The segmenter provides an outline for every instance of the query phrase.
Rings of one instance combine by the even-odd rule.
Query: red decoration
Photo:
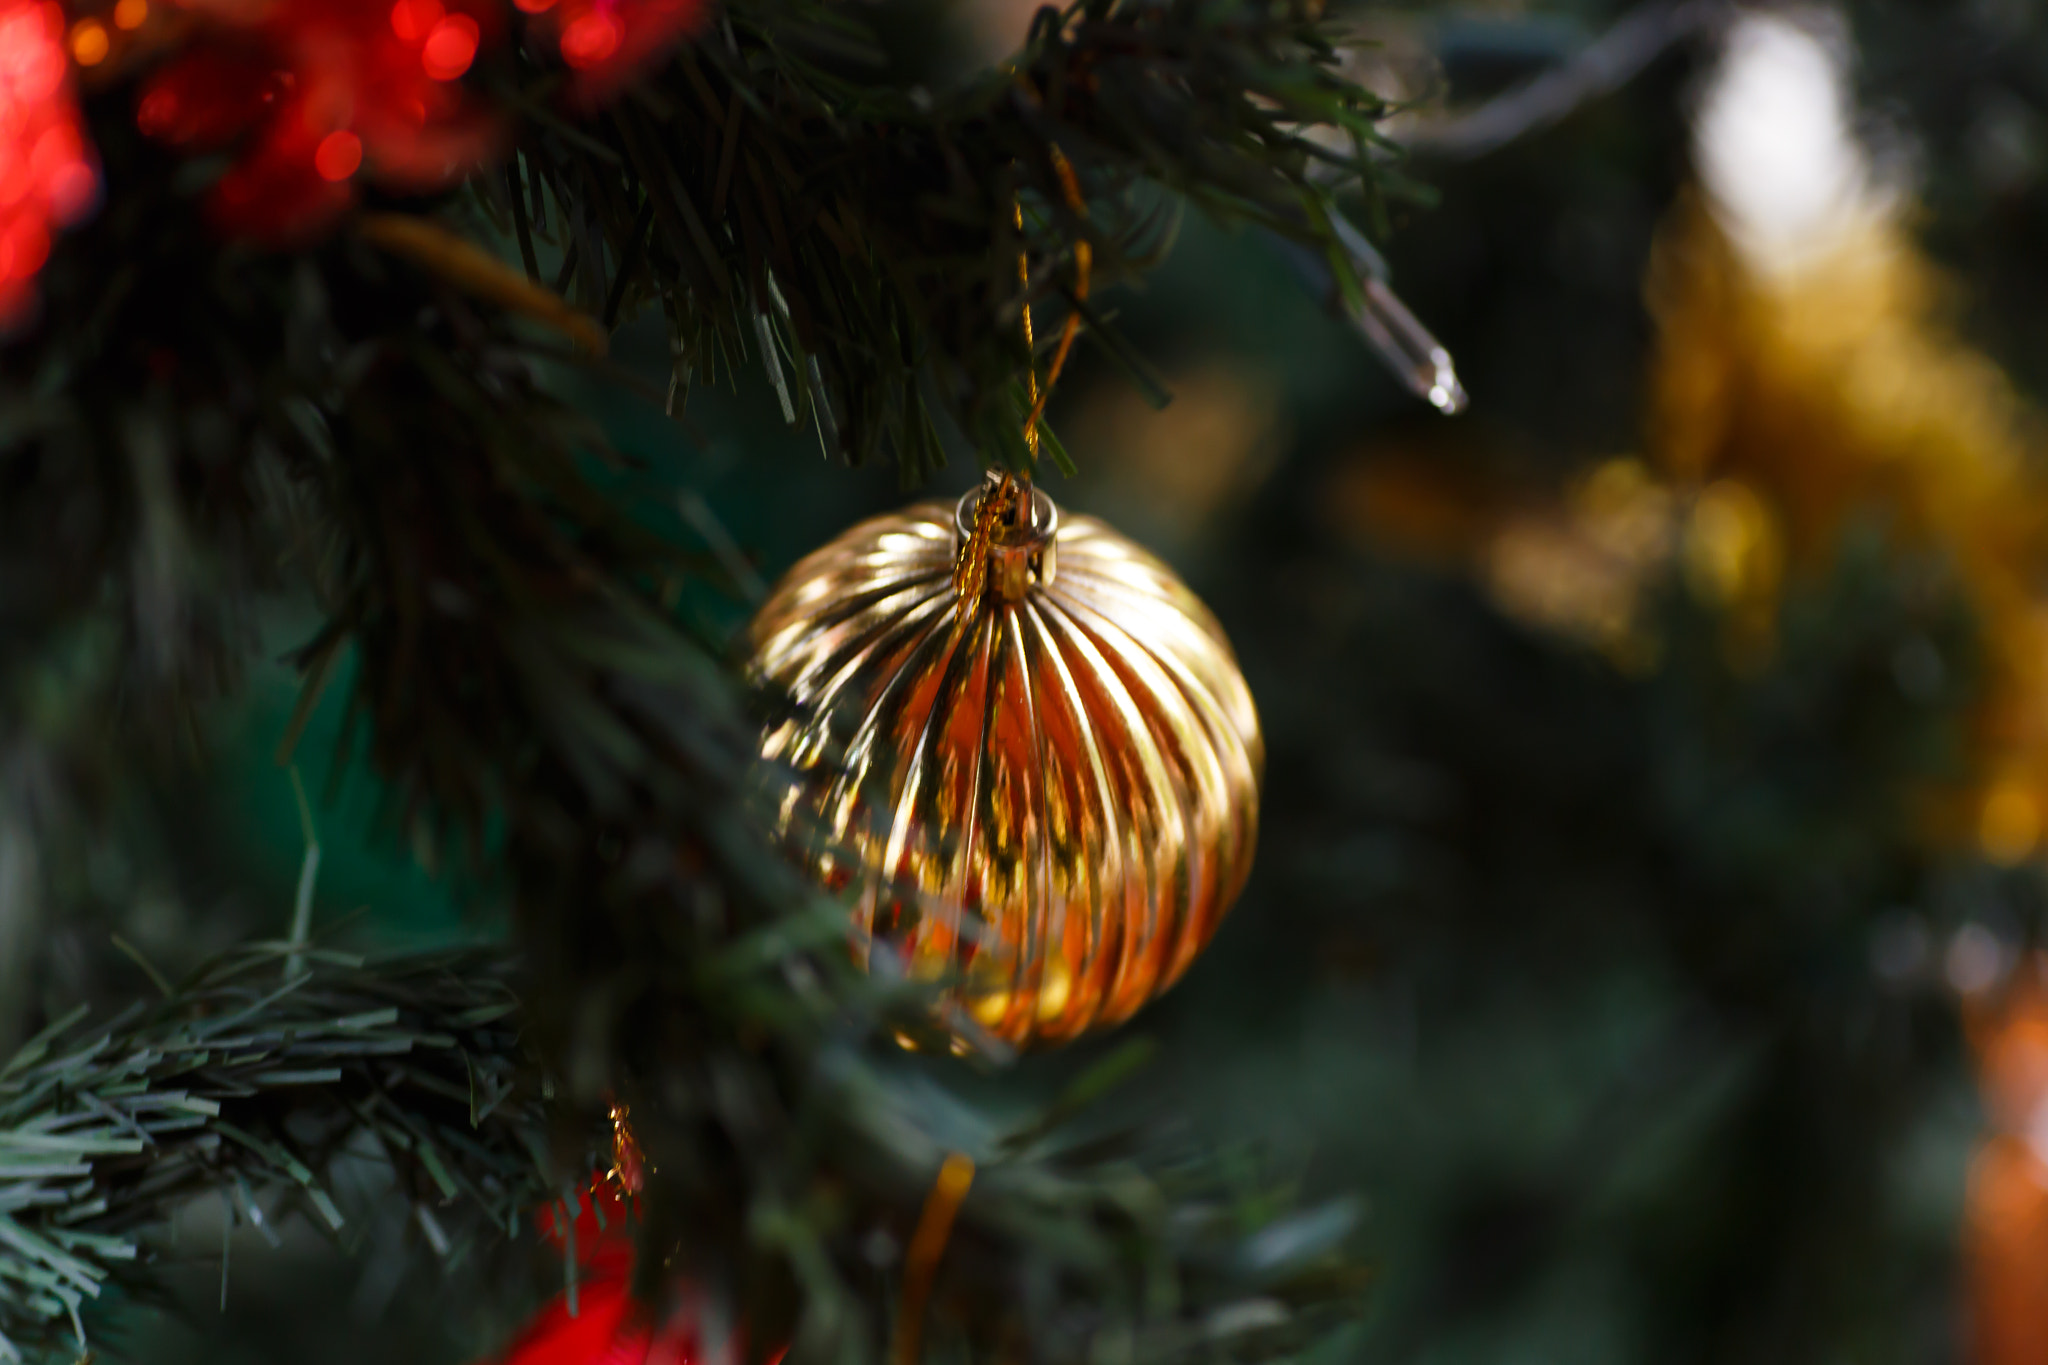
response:
[[[218,225],[230,233],[284,246],[314,236],[355,201],[359,178],[406,191],[431,191],[454,183],[494,153],[500,140],[500,120],[456,83],[504,28],[503,0],[184,0],[185,8],[211,22],[183,54],[154,74],[141,89],[136,122],[148,136],[194,152],[239,145],[242,154],[216,184],[208,207]],[[702,23],[707,0],[513,0],[553,37],[574,75],[571,98],[586,107],[611,94]]]
[[[577,1312],[570,1313],[566,1292],[552,1300],[523,1332],[499,1365],[694,1365],[699,1359],[694,1323],[685,1311],[658,1325],[647,1320],[641,1306],[633,1302],[628,1288],[633,1254],[628,1202],[611,1179],[600,1177],[594,1180],[573,1221],[574,1247],[580,1271]],[[557,1206],[542,1212],[539,1221],[543,1235],[560,1247],[567,1243]]]
[[[498,121],[454,82],[470,68],[481,46],[499,34],[501,13],[494,0],[276,0],[252,10],[238,0],[195,0],[189,7],[216,20],[222,30],[156,74],[143,88],[137,116],[142,131],[172,144],[199,150],[241,142],[243,154],[214,187],[209,209],[223,230],[280,245],[317,233],[354,201],[359,174],[402,190],[426,191],[452,184],[493,154],[500,137]]]
[[[54,0],[0,0],[0,328],[18,324],[35,303],[34,280],[49,253],[52,229],[76,222],[95,206],[99,182],[92,152],[83,134],[62,42],[65,29],[64,12]]]

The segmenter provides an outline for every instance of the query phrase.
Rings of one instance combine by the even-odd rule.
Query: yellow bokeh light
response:
[[[96,19],[85,19],[77,23],[71,31],[69,46],[74,59],[81,68],[95,66],[107,57],[111,45],[109,36],[104,26]]]
[[[113,20],[116,27],[125,31],[137,29],[146,21],[149,13],[149,0],[119,0],[113,11]]]
[[[2034,851],[2041,835],[2041,811],[2035,794],[2023,784],[2009,780],[1994,786],[1984,800],[1979,819],[1979,844],[1985,856],[2002,865],[2017,865]]]
[[[1686,535],[1685,566],[1687,579],[1695,594],[1703,600],[1729,604],[1775,588],[1779,566],[1778,534],[1770,511],[1750,486],[1737,480],[1723,479],[1707,485],[1695,502]]]

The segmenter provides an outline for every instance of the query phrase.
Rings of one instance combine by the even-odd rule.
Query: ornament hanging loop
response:
[[[982,486],[962,497],[955,510],[955,527],[958,550],[953,586],[962,599],[972,601],[989,591],[1010,602],[1021,600],[1032,588],[1050,585],[1056,577],[1058,514],[1056,506],[1045,492],[1006,474],[992,472]]]
[[[957,597],[973,603],[992,587],[1007,601],[1020,601],[1033,585],[1048,585],[1055,575],[1057,512],[1049,497],[1032,487],[1030,476],[991,470],[981,489],[964,496],[956,511],[956,554],[952,581]],[[1022,200],[1013,197],[1013,219],[1020,241],[1016,272],[1022,296],[1021,323],[1026,361],[1027,412],[1022,433],[1033,468],[1040,454],[1045,407],[1070,353],[1080,325],[1079,305],[1087,301],[1093,256],[1086,237],[1075,241],[1075,308],[1065,320],[1043,387],[1038,379],[1031,297],[1031,277]],[[1086,202],[1070,162],[1057,145],[1049,145],[1049,155],[1067,207],[1082,220],[1087,217]]]
[[[1085,236],[1077,237],[1073,244],[1075,278],[1072,297],[1074,305],[1065,319],[1043,385],[1039,381],[1036,365],[1036,343],[1031,303],[1031,280],[1028,245],[1024,245],[1026,228],[1021,198],[1013,198],[1013,219],[1020,241],[1016,272],[1022,294],[1021,325],[1025,351],[1028,410],[1022,432],[1034,469],[1041,449],[1043,420],[1051,394],[1065,366],[1081,326],[1081,308],[1089,298],[1092,274],[1092,246]],[[1082,222],[1088,218],[1087,204],[1071,162],[1055,142],[1046,149],[1066,207]]]

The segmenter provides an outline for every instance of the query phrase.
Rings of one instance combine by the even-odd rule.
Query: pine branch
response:
[[[0,1067],[0,1360],[60,1349],[66,1335],[86,1345],[80,1309],[112,1284],[147,1293],[166,1220],[181,1205],[209,1193],[223,1199],[230,1217],[264,1231],[294,1211],[339,1234],[354,1215],[339,1205],[327,1177],[337,1157],[376,1154],[393,1167],[425,1238],[445,1258],[480,1237],[495,1238],[544,1198],[550,1186],[536,1160],[547,1141],[538,1096],[514,1026],[516,1004],[503,955],[479,952],[409,958],[368,966],[334,953],[309,950],[305,973],[285,978],[287,947],[257,944],[212,964],[164,999],[94,1023],[82,1008],[46,1029]]]
[[[1387,175],[1366,160],[1381,102],[1337,74],[1335,51],[1309,5],[1091,0],[1041,12],[1015,62],[939,97],[903,87],[843,8],[818,0],[735,0],[720,28],[592,125],[572,131],[535,120],[523,130],[512,198],[539,182],[558,206],[555,239],[620,273],[610,292],[629,300],[659,300],[671,322],[681,388],[752,357],[779,392],[789,421],[815,423],[822,444],[856,462],[887,452],[916,483],[964,439],[984,458],[1023,468],[1019,252],[1028,253],[1034,295],[1071,299],[1073,248],[1089,243],[1098,287],[1137,277],[1155,258],[1158,193],[1180,196],[1221,219],[1248,221],[1307,244],[1331,262],[1347,299],[1360,284],[1331,224],[1339,191],[1361,187],[1373,201]],[[1065,203],[1054,154],[1069,158],[1091,206],[1085,217]]]
[[[901,1253],[944,1152],[965,1147],[983,1167],[933,1285],[926,1339],[1032,1360],[1069,1360],[1124,1342],[1139,1360],[1215,1351],[1259,1359],[1309,1337],[1358,1296],[1328,1238],[1259,1240],[1266,1205],[1188,1167],[1158,1168],[1132,1143],[1061,1152],[1046,1142],[1004,1149],[999,1125],[894,1051],[887,1034],[922,1029],[924,1000],[897,983],[863,977],[843,951],[846,907],[806,886],[776,855],[744,802],[754,731],[731,675],[655,606],[666,577],[715,571],[634,524],[588,477],[603,442],[535,384],[536,355],[503,315],[407,265],[345,239],[310,257],[214,259],[204,269],[156,272],[109,311],[115,345],[63,399],[86,449],[106,414],[136,409],[124,380],[181,337],[181,409],[235,433],[212,448],[193,440],[193,422],[165,428],[170,458],[247,499],[165,507],[194,527],[234,510],[250,517],[248,534],[198,539],[210,552],[277,543],[330,611],[330,626],[300,654],[314,687],[343,650],[357,654],[351,713],[400,819],[448,862],[468,858],[512,900],[526,963],[521,1026],[563,1101],[553,1131],[588,1132],[611,1092],[628,1101],[654,1166],[642,1228],[644,1293],[662,1294],[671,1264],[761,1352],[794,1339],[808,1358],[878,1361],[887,1354]],[[235,1198],[230,1174],[195,1162],[173,1188],[136,1180],[121,1215],[137,1230],[198,1189]],[[232,268],[241,305],[199,314],[187,306]],[[452,976],[447,1017],[406,1024],[419,1033],[460,1034],[462,967]],[[342,1123],[315,1087],[276,1092]],[[520,1199],[508,1176],[492,1196],[491,1225]],[[69,1324],[63,1298],[37,1299],[44,1326]],[[308,1026],[360,1011],[330,999],[308,1013]],[[428,1090],[393,1099],[398,1114],[447,1101]],[[459,1132],[467,1106],[451,1106],[432,1132]]]

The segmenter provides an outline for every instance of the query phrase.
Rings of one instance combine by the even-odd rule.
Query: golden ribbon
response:
[[[920,1353],[922,1320],[936,1270],[947,1244],[958,1209],[969,1191],[975,1172],[975,1163],[966,1155],[955,1152],[946,1157],[926,1200],[906,1256],[905,1273],[899,1304],[894,1365],[916,1365]]]
[[[555,293],[531,281],[473,243],[424,218],[396,213],[367,213],[356,220],[356,230],[364,240],[431,273],[473,297],[541,322],[566,336],[574,345],[594,356],[606,355],[609,337],[597,320],[573,307]]]

